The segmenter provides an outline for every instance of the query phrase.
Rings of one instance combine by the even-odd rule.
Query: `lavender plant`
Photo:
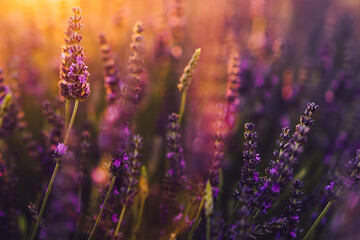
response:
[[[70,6],[68,1],[37,2],[13,0],[1,6],[0,41],[0,233],[0,239],[132,239],[212,240],[283,239],[356,239],[358,235],[359,188],[360,133],[358,129],[359,107],[359,49],[356,43],[359,33],[355,23],[360,21],[356,11],[360,4],[355,1],[320,0],[315,1],[213,1],[209,4],[196,0],[188,4],[182,0],[162,1],[94,1],[83,6],[84,19],[80,8],[74,7],[62,40],[60,36]],[[56,48],[65,40],[59,57]]]

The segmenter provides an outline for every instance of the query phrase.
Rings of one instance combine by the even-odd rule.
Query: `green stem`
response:
[[[44,212],[47,201],[49,196],[56,176],[60,165],[58,161],[55,166],[55,168],[52,174],[51,179],[48,186],[44,199],[42,203],[40,211],[32,234],[30,239],[33,240],[35,239],[37,231],[40,225],[41,220]]]
[[[209,240],[210,238],[210,216],[207,216],[207,220],[206,218],[207,222],[207,226],[206,235],[206,240]]]
[[[122,209],[120,217],[118,221],[117,226],[115,231],[114,236],[117,236],[118,233],[121,225],[121,223],[123,219],[126,208],[126,205],[124,205]]]
[[[90,235],[88,239],[88,240],[92,239],[93,236],[95,232],[95,230],[100,219],[104,209],[107,201],[111,192],[112,192],[116,178],[116,176],[113,176],[108,190],[104,201],[102,205],[99,213],[96,219],[95,223],[93,227]]]
[[[180,108],[179,113],[178,124],[180,124],[182,120],[185,110],[186,100],[187,91],[183,91],[185,92],[182,92],[182,95]]]
[[[143,212],[146,198],[144,197],[141,198],[140,208],[138,216],[136,225],[135,226],[133,231],[133,235],[131,239],[131,240],[135,240],[138,233],[138,231],[140,227],[142,219]]]
[[[204,205],[205,199],[204,197],[203,197],[197,212],[194,222],[189,235],[188,240],[191,240],[193,236],[195,230],[198,224],[199,216],[200,218],[201,211]]]
[[[37,232],[38,228],[39,228],[42,217],[47,203],[48,198],[52,189],[53,184],[60,166],[60,161],[57,161],[48,186],[47,190],[45,194],[44,199],[41,206],[39,214],[37,218],[35,226],[32,234],[30,239],[33,240],[35,239]],[[79,100],[76,100],[70,123],[67,130],[64,142],[64,145],[66,145],[69,134],[75,119],[79,103]]]
[[[64,145],[66,145],[69,135],[71,129],[73,125],[77,111],[79,104],[79,100],[76,100],[75,103],[73,111],[69,125],[66,133],[64,141]]]
[[[230,217],[228,221],[228,223],[229,225],[232,221],[235,215],[236,211],[238,208],[240,204],[240,202],[238,201],[235,206]]]
[[[65,131],[65,135],[66,134],[67,126],[69,122],[70,106],[70,100],[66,98],[65,101],[65,125],[64,123],[65,129],[64,127]]]
[[[330,200],[324,209],[318,217],[315,222],[307,233],[303,239],[304,240],[310,239],[309,238],[314,231],[317,226],[321,221],[324,217],[330,208],[331,206],[334,202],[334,200],[331,201]]]

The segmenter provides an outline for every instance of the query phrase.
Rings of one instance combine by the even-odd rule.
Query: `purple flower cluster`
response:
[[[59,80],[60,94],[65,98],[78,100],[82,101],[86,99],[90,94],[90,86],[87,82],[88,76],[90,75],[84,62],[85,56],[83,52],[83,48],[80,43],[82,39],[82,35],[78,33],[84,25],[80,22],[82,18],[80,8],[73,8],[74,16],[70,17],[68,30],[66,33],[67,38],[66,41],[66,45],[65,49],[68,51],[68,55],[62,60],[60,71],[60,82]]]
[[[141,160],[142,156],[140,152],[142,148],[142,144],[143,140],[140,135],[134,135],[131,144],[131,149],[132,149],[130,154],[123,152],[118,151],[114,156],[111,163],[110,170],[113,176],[116,176],[116,179],[112,196],[111,204],[116,204],[120,202],[122,206],[123,205],[129,206],[133,204],[134,197],[137,193],[137,187],[139,180],[141,164]]]
[[[243,158],[243,164],[240,181],[238,183],[238,190],[234,190],[234,196],[239,200],[240,197],[245,189],[247,189],[249,194],[250,202],[255,200],[255,195],[258,191],[257,189],[259,185],[259,172],[256,171],[256,168],[260,162],[260,155],[256,153],[257,141],[256,143],[257,134],[254,130],[256,126],[252,123],[245,123],[245,131],[244,135],[246,142],[244,143]]]
[[[142,159],[141,151],[143,143],[143,138],[139,135],[134,135],[131,144],[132,150],[129,156],[129,160],[125,169],[125,173],[118,177],[114,192],[118,191],[119,197],[121,204],[129,206],[133,204],[134,197],[137,193],[137,187],[139,180],[141,164],[141,157]]]
[[[111,172],[113,176],[118,176],[125,173],[128,167],[129,161],[130,159],[127,153],[118,151],[120,152],[115,153],[113,157],[112,156],[112,161],[110,167],[110,172]]]
[[[286,208],[286,213],[285,211],[284,217],[286,217],[288,221],[285,227],[286,228],[282,230],[282,233],[284,237],[284,239],[296,239],[299,235],[300,231],[298,226],[299,224],[299,217],[302,206],[302,201],[300,201],[304,193],[303,194],[302,188],[303,184],[300,180],[296,180],[292,183],[293,187],[293,188],[291,192],[291,197],[288,204]]]
[[[170,178],[174,179],[174,183],[177,183],[177,185],[182,186],[186,182],[185,171],[186,165],[183,154],[183,148],[181,143],[181,139],[180,126],[177,122],[179,116],[174,113],[168,116],[169,123],[167,126],[167,143],[168,151],[166,155],[169,161],[169,169],[167,174]]]
[[[162,194],[163,192],[162,201],[160,207],[160,217],[162,222],[165,223],[168,221],[168,216],[172,217],[179,212],[178,207],[176,203],[176,193],[182,189],[187,185],[187,181],[185,173],[185,168],[186,166],[183,154],[183,148],[181,143],[181,139],[180,126],[177,122],[179,116],[174,113],[168,116],[169,122],[167,126],[167,148],[168,148],[166,156],[169,161],[169,168],[162,182]]]
[[[306,143],[307,138],[310,128],[314,121],[312,117],[314,113],[319,107],[314,103],[308,103],[303,115],[300,118],[300,124],[296,125],[296,130],[290,138],[290,130],[288,127],[284,127],[277,143],[279,150],[275,150],[273,154],[276,159],[271,161],[268,169],[266,170],[267,176],[261,178],[261,182],[260,191],[257,198],[260,200],[261,206],[257,206],[265,213],[269,209],[280,193],[289,182],[291,182],[294,172],[294,168],[298,162],[298,157],[303,151],[303,144]]]

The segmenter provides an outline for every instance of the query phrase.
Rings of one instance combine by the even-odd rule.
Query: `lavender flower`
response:
[[[143,38],[143,34],[144,28],[142,22],[139,21],[135,23],[133,28],[133,32],[131,36],[132,42],[130,46],[132,53],[128,61],[128,66],[129,74],[127,82],[128,84],[128,100],[134,104],[136,104],[140,102],[142,98],[144,91],[144,87],[145,83],[143,75],[143,59],[141,55],[141,50]]]
[[[299,226],[298,228],[299,222],[299,216],[302,206],[302,201],[300,201],[300,199],[303,195],[302,188],[303,184],[304,183],[299,180],[297,180],[293,182],[293,189],[291,192],[291,197],[288,204],[286,208],[286,211],[284,216],[287,218],[288,222],[285,227],[282,231],[281,235],[286,239],[297,239],[299,235],[300,231]]]
[[[87,80],[89,73],[87,70],[88,67],[84,64],[85,56],[83,52],[83,48],[80,44],[82,37],[78,32],[82,29],[83,25],[80,21],[82,20],[81,13],[81,8],[73,8],[74,17],[70,17],[69,24],[69,28],[72,32],[67,42],[70,46],[68,48],[69,56],[64,60],[69,62],[66,64],[69,65],[66,79],[61,79],[59,83],[59,88],[60,86],[62,96],[67,98],[71,98],[82,101],[88,97],[90,93],[90,86]],[[63,69],[62,71],[67,71]]]
[[[62,157],[66,154],[67,150],[68,147],[62,143],[59,143],[56,148],[55,150],[55,154],[60,157]]]
[[[183,155],[183,148],[181,142],[180,126],[177,122],[178,118],[177,114],[173,113],[168,116],[169,123],[167,127],[168,130],[167,135],[167,143],[168,151],[166,155],[169,160],[170,164],[169,169],[167,174],[171,178],[180,186],[182,186],[186,182],[185,171],[186,164]]]
[[[310,131],[310,127],[314,121],[312,117],[314,113],[319,107],[314,103],[308,103],[303,115],[300,118],[300,123],[296,127],[296,131],[290,139],[289,132],[289,128],[285,127],[280,137],[280,141],[276,141],[281,151],[275,150],[274,153],[275,161],[270,161],[270,167],[266,171],[268,175],[261,179],[260,193],[258,195],[258,199],[262,202],[262,206],[259,206],[264,213],[269,208],[286,185],[286,184],[292,180],[293,173],[293,169],[298,162],[298,157],[303,151],[303,145],[307,140],[307,135]]]
[[[113,156],[110,168],[110,172],[111,172],[113,176],[120,176],[118,175],[124,174],[128,167],[129,159],[130,159],[128,155],[124,152],[120,152],[120,151]]]
[[[177,205],[175,200],[177,191],[184,189],[184,186],[189,186],[185,174],[185,170],[186,164],[183,155],[183,148],[181,142],[180,126],[177,122],[179,116],[174,113],[168,116],[169,123],[167,126],[167,146],[168,148],[166,156],[169,160],[169,169],[166,174],[162,182],[162,199],[160,207],[160,220],[165,224],[168,220],[170,218],[176,215],[179,211],[179,206]],[[190,192],[193,189],[189,189]]]
[[[196,49],[192,57],[187,65],[184,70],[183,73],[180,78],[179,84],[177,85],[180,92],[186,92],[191,83],[192,78],[194,73],[201,54],[201,49],[199,48],[197,49]]]
[[[252,123],[245,123],[245,131],[244,136],[246,141],[244,144],[243,157],[244,157],[242,170],[240,182],[239,180],[238,185],[238,189],[241,189],[245,187],[249,189],[249,193],[250,197],[254,200],[255,194],[258,190],[254,190],[259,186],[259,181],[258,177],[259,173],[255,170],[260,161],[260,156],[256,153],[257,141],[256,143],[257,134],[254,130],[256,126]],[[241,193],[235,189],[234,194],[238,199]]]
[[[219,179],[219,172],[221,168],[223,163],[224,153],[224,138],[227,130],[225,122],[226,113],[226,109],[225,105],[220,104],[216,106],[217,110],[217,118],[214,125],[214,143],[213,150],[211,158],[211,161],[208,172],[208,178],[211,184],[214,197],[216,199],[219,189],[218,190]]]
[[[240,103],[240,89],[242,84],[242,80],[240,75],[241,71],[240,66],[240,55],[236,52],[232,52],[228,62],[228,66],[227,71],[228,75],[227,88],[225,96],[228,103],[228,104],[232,106],[229,108],[233,109],[233,113],[237,109]]]
[[[115,186],[115,190],[119,191],[119,196],[121,204],[128,206],[132,205],[134,197],[137,193],[136,188],[139,180],[141,164],[140,160],[141,160],[142,156],[140,152],[142,148],[143,142],[143,138],[139,135],[134,135],[133,138],[132,145],[133,151],[129,155],[129,160],[125,169],[125,174],[118,177],[117,181],[119,184]]]
[[[118,99],[119,95],[119,88],[120,80],[118,76],[116,67],[115,66],[115,59],[114,59],[112,51],[109,45],[105,34],[100,34],[99,36],[99,40],[101,51],[102,58],[103,62],[103,66],[105,78],[104,79],[104,84],[106,91],[106,98],[109,104],[112,104]]]

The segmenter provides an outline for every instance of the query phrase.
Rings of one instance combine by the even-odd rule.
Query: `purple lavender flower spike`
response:
[[[180,126],[177,122],[179,116],[174,113],[169,115],[168,120],[169,118],[169,123],[167,126],[168,131],[167,134],[167,141],[168,151],[166,155],[169,160],[170,164],[168,175],[173,178],[175,182],[181,185],[186,182],[185,171],[185,161],[183,155],[183,148],[181,143]]]
[[[214,142],[212,154],[211,161],[208,172],[208,178],[210,181],[212,188],[213,196],[216,200],[217,195],[219,191],[218,187],[219,183],[219,171],[222,167],[224,155],[224,138],[226,133],[227,127],[225,122],[226,114],[227,114],[226,110],[226,106],[222,104],[216,105],[217,111],[217,118],[215,122],[214,131]]]
[[[81,45],[82,37],[79,33],[83,26],[84,25],[80,22],[82,18],[80,8],[73,8],[74,16],[70,17],[68,30],[65,34],[67,38],[65,39],[66,45],[63,49],[63,57],[60,68],[60,80],[58,84],[60,88],[60,94],[64,97],[68,99],[73,99],[82,101],[86,99],[90,94],[90,86],[88,82],[87,84],[87,79],[90,74],[87,70],[88,67],[84,64],[85,56],[82,49],[84,49]]]
[[[115,201],[122,203],[120,204],[129,206],[133,204],[133,200],[137,192],[136,187],[139,179],[141,164],[140,159],[141,161],[142,156],[140,152],[142,147],[142,143],[143,139],[140,135],[134,135],[132,142],[132,152],[129,154],[122,152],[118,152],[113,159],[112,163],[110,168],[113,174],[116,174],[117,178],[115,183],[114,192],[114,196],[117,200]]]
[[[131,103],[136,104],[140,102],[142,98],[144,91],[145,82],[143,74],[143,63],[144,61],[141,55],[142,53],[142,43],[144,36],[143,37],[144,28],[142,22],[139,21],[135,23],[131,37],[132,42],[131,42],[130,46],[132,53],[128,60],[128,67],[129,73],[127,82],[128,86],[127,98]]]
[[[284,127],[277,143],[279,150],[275,150],[273,154],[275,158],[275,160],[270,161],[269,168],[266,169],[267,176],[261,178],[261,182],[260,191],[257,197],[259,201],[260,206],[256,206],[265,214],[267,210],[273,204],[280,192],[282,192],[285,186],[292,180],[293,174],[293,169],[298,162],[298,156],[302,153],[304,144],[307,140],[307,136],[314,121],[312,118],[318,107],[315,103],[308,103],[303,115],[300,118],[300,124],[297,125],[294,133],[290,138],[290,130],[288,127]]]
[[[167,126],[167,144],[168,150],[166,156],[169,160],[169,168],[162,183],[162,193],[163,191],[162,202],[160,208],[160,217],[162,222],[165,223],[167,222],[169,215],[172,219],[172,217],[179,212],[179,210],[175,200],[176,192],[180,189],[184,188],[184,186],[188,184],[185,174],[185,161],[183,155],[183,148],[181,142],[180,126],[177,122],[179,115],[173,113],[168,116],[169,123]]]
[[[250,190],[249,194],[252,201],[255,200],[255,193],[259,191],[255,189],[259,186],[258,178],[257,177],[259,173],[256,170],[257,165],[260,163],[260,156],[256,153],[257,141],[256,143],[257,134],[254,130],[256,126],[252,123],[245,123],[245,131],[244,135],[246,142],[244,143],[243,158],[243,165],[242,169],[241,178],[238,184],[238,189],[241,189],[245,187]],[[237,189],[234,192],[235,197],[239,198],[240,193]]]
[[[286,208],[285,216],[288,220],[288,222],[283,232],[285,239],[297,239],[298,236],[300,232],[300,230],[298,226],[299,224],[299,216],[302,206],[302,201],[300,201],[304,193],[302,191],[303,182],[299,180],[295,180],[292,184],[293,188],[291,192],[291,197],[288,204]]]
[[[104,75],[105,75],[104,82],[104,86],[106,90],[106,100],[107,100],[109,104],[113,104],[119,98],[119,94],[120,88],[119,90],[120,78],[118,77],[117,70],[115,64],[115,60],[111,49],[109,45],[105,34],[100,34],[99,37],[99,41],[101,50],[101,54],[103,63]]]

